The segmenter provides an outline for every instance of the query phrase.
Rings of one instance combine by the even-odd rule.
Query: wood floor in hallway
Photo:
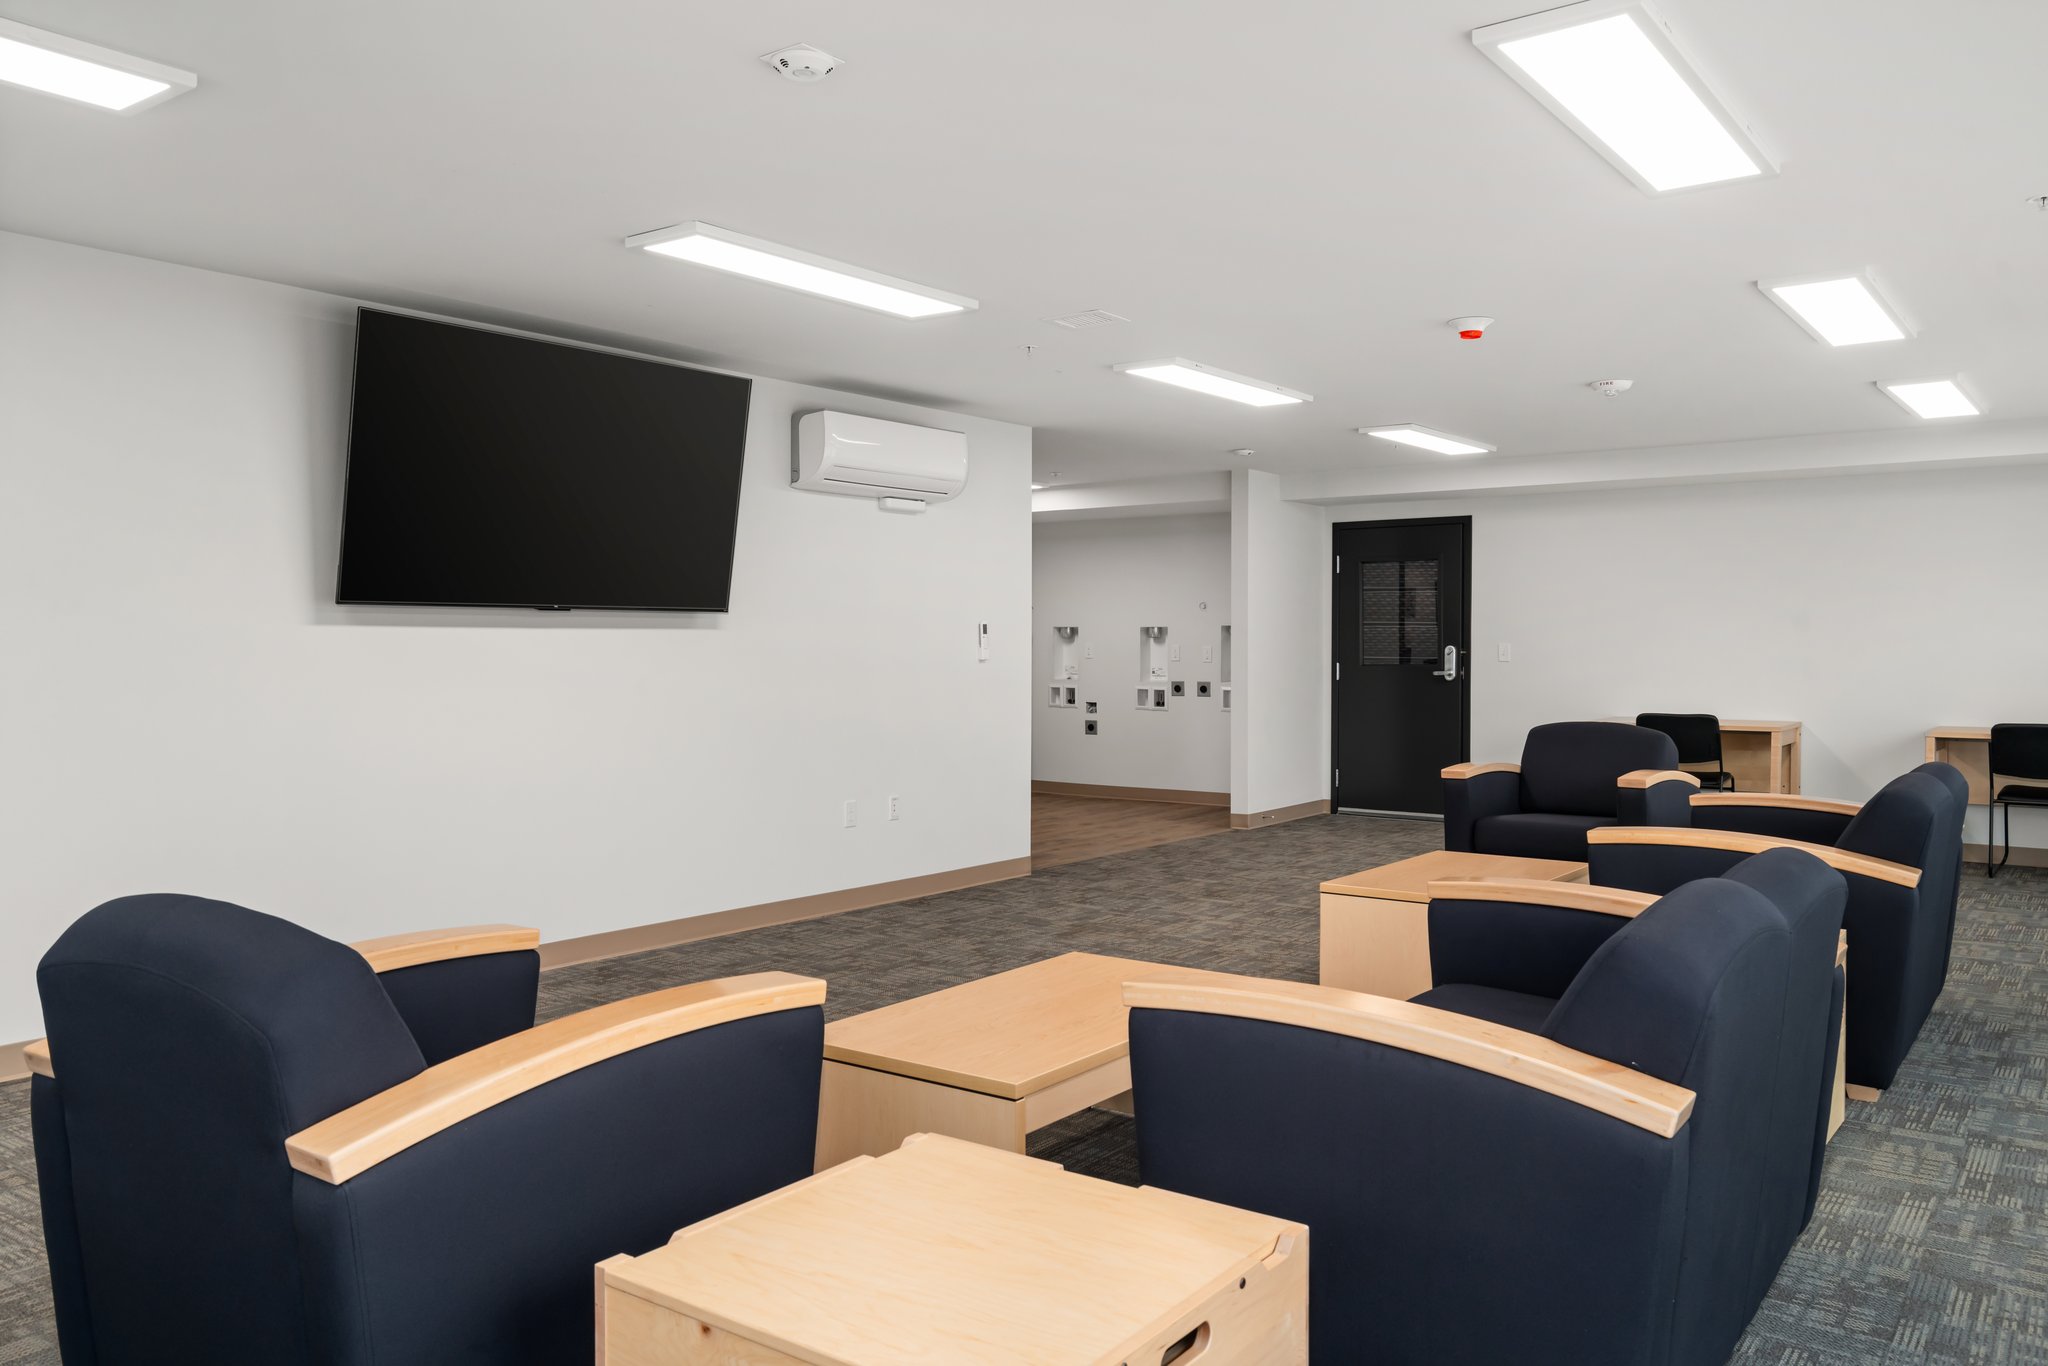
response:
[[[1222,832],[1230,829],[1230,814],[1226,807],[1068,796],[1034,793],[1032,799],[1032,858],[1034,868],[1041,869]]]

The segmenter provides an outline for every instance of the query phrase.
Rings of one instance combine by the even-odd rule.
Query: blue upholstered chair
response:
[[[1822,1038],[1812,1027],[1828,996],[1813,984],[1806,939],[1824,932],[1830,888],[1809,869],[1777,866],[1751,875],[1818,917],[1797,933],[1770,896],[1737,880],[1709,879],[1597,925],[1510,926],[1501,968],[1528,952],[1546,965],[1496,979],[1525,998],[1559,992],[1542,1015],[1517,1009],[1513,1026],[1453,1010],[1291,982],[1250,988],[1131,983],[1126,989],[1141,1171],[1146,1183],[1306,1222],[1312,1228],[1310,1342],[1315,1362],[1425,1362],[1456,1366],[1705,1366],[1725,1360],[1768,1284],[1810,1193]],[[1556,908],[1527,905],[1529,919],[1545,921]],[[1446,909],[1493,917],[1497,907]]]
[[[1597,832],[1590,837],[1590,877],[1595,884],[1655,893],[1724,871],[1746,857],[1776,847],[1802,848],[1843,874],[1849,891],[1843,922],[1848,934],[1846,1076],[1848,1084],[1880,1090],[1890,1085],[1942,989],[1951,950],[1960,872],[1962,806],[1956,794],[1962,777],[1946,765],[1929,765],[1893,780],[1863,805],[1773,794],[1695,794],[1684,823]]]
[[[549,1366],[590,1356],[594,1262],[661,1244],[679,1227],[808,1175],[813,1167],[825,984],[776,972],[672,988],[532,1027],[537,966],[531,935],[503,927],[343,946],[277,918],[202,898],[159,894],[111,901],[80,918],[44,957],[37,974],[49,1040],[34,1056],[33,1133],[62,1356],[68,1366]]]
[[[1587,831],[1617,824],[1668,824],[1681,819],[1687,797],[1701,785],[1697,776],[1676,771],[1679,752],[1670,737],[1656,730],[1610,722],[1567,722],[1538,726],[1528,733],[1521,763],[1461,764],[1444,769],[1445,845],[1447,850],[1585,862]]]

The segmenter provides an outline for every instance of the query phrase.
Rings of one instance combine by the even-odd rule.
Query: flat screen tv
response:
[[[728,610],[751,380],[673,364],[363,308],[358,325],[337,599],[339,603],[724,612]]]

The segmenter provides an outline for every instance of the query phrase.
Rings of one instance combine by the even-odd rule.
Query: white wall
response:
[[[1547,721],[1674,709],[1803,721],[1803,789],[1809,795],[1856,800],[1923,760],[1923,732],[1932,725],[2048,720],[2048,636],[2039,592],[2048,579],[2048,542],[2038,524],[2048,500],[2048,469],[2032,466],[1395,503],[1332,505],[1331,522],[1468,513],[1474,517],[1473,758],[1514,760],[1529,727]],[[2015,842],[2048,845],[2048,824],[2018,814]],[[1982,838],[1982,808],[1972,814],[1972,838]],[[1513,662],[1497,662],[1501,642],[1513,644]]]
[[[1254,814],[1326,799],[1330,796],[1329,695],[1331,541],[1323,508],[1283,501],[1279,476],[1261,471],[1235,471],[1232,486],[1233,738],[1233,813]]]
[[[1028,855],[1028,746],[1015,721],[1030,680],[1028,429],[757,379],[730,616],[344,608],[332,604],[353,306],[337,298],[11,235],[0,238],[0,567],[7,662],[0,679],[6,781],[0,784],[0,1039],[39,1033],[31,970],[67,922],[104,898],[151,889],[199,892],[280,914],[340,939],[476,920],[532,923],[555,939]],[[968,431],[973,473],[965,495],[918,518],[885,515],[871,502],[787,489],[790,414],[822,404]],[[994,660],[976,663],[975,628],[993,626]],[[842,799],[861,800],[859,827],[840,828]],[[904,802],[900,823],[881,819],[890,793]]]
[[[1032,776],[1038,780],[1225,793],[1230,787],[1229,722],[1218,686],[1207,699],[1195,696],[1198,680],[1220,685],[1220,628],[1230,622],[1230,532],[1227,514],[1041,522],[1034,529]],[[1167,626],[1166,645],[1180,650],[1181,661],[1169,664],[1171,679],[1186,683],[1184,698],[1171,698],[1164,712],[1139,711],[1134,703],[1140,673],[1138,628],[1150,625]],[[1078,626],[1075,650],[1094,654],[1079,659],[1079,701],[1097,700],[1098,715],[1047,706],[1057,641],[1054,626]],[[1083,733],[1087,718],[1100,723],[1095,738]]]

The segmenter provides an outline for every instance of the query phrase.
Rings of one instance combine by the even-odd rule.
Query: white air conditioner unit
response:
[[[794,488],[887,500],[910,500],[919,504],[950,500],[964,488],[967,474],[967,446],[965,434],[832,411],[805,413],[799,420],[790,478]]]

